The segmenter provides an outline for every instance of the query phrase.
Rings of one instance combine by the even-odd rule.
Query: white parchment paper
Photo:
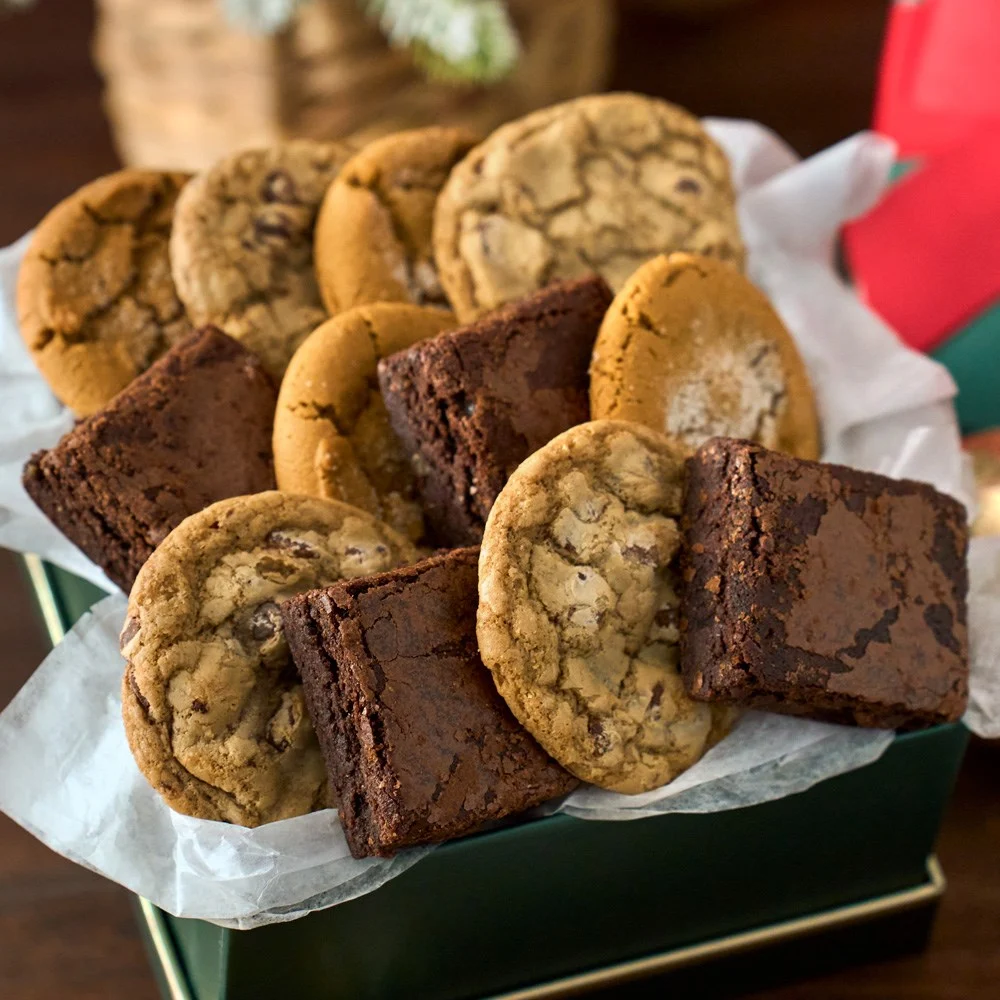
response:
[[[116,645],[126,600],[117,592],[97,605],[54,650],[0,718],[0,808],[63,855],[106,875],[173,913],[242,928],[293,918],[370,891],[421,859],[427,849],[404,851],[396,859],[356,861],[349,855],[335,810],[328,810],[250,830],[177,815],[148,787],[131,758],[120,722],[120,688],[123,665]],[[708,126],[732,158],[752,279],[768,293],[798,342],[816,388],[824,430],[825,458],[866,469],[924,480],[968,503],[970,494],[952,405],[953,381],[942,367],[909,349],[841,283],[832,265],[835,234],[842,223],[873,206],[885,187],[895,151],[888,141],[862,133],[802,163],[776,136],[754,123],[714,120]],[[755,804],[804,790],[817,782],[875,761],[892,741],[892,734],[749,712],[730,735],[674,783],[643,795],[625,796],[586,786],[569,797],[559,809],[587,819],[624,820],[673,811],[710,812]],[[72,420],[51,396],[21,345],[13,315],[12,286],[23,240],[0,255],[0,545],[33,552],[113,590],[96,568],[44,521],[19,486],[20,469],[32,450],[54,444]],[[976,542],[971,558],[972,697],[967,723],[982,735],[1000,735],[1000,544]]]

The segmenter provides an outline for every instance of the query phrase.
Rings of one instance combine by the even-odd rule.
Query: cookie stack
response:
[[[23,483],[45,514],[131,595],[122,635],[124,724],[139,768],[172,807],[195,816],[253,826],[337,804],[351,849],[359,858],[462,835],[566,793],[581,781],[632,794],[668,783],[728,733],[741,708],[751,706],[868,726],[919,726],[959,717],[967,697],[964,510],[927,487],[821,464],[817,410],[805,366],[779,316],[740,270],[744,257],[726,156],[689,113],[649,97],[615,94],[574,100],[505,125],[482,142],[460,129],[432,128],[389,136],[362,148],[302,142],[232,155],[191,180],[129,170],[81,189],[40,225],[20,277],[22,331],[54,391],[84,418],[59,444],[29,461]]]

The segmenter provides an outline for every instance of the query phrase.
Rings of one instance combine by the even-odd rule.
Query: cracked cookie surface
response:
[[[131,593],[120,645],[128,662],[122,686],[123,718],[129,745],[141,771],[172,808],[192,816],[252,826],[305,813],[329,804],[323,760],[306,710],[301,684],[283,635],[278,604],[300,592],[392,568],[416,557],[412,547],[396,532],[364,512],[344,504],[273,491],[221,501],[184,520],[155,551],[140,572]]]
[[[40,223],[30,243],[18,275],[17,306],[20,331],[36,363],[55,395],[79,417],[94,413],[192,329],[170,274],[168,248],[175,203],[189,175],[131,168],[97,179],[61,202]]]
[[[741,263],[743,257],[728,161],[694,116],[671,104],[639,95],[619,93],[584,97],[542,110],[501,127],[455,167],[438,200],[434,224],[434,249],[443,287],[461,321],[533,292],[555,278],[573,278],[597,271],[615,291],[641,263],[659,254],[679,249],[709,253]]]
[[[764,295],[732,265],[699,255],[676,253],[647,262],[626,282],[609,309],[598,336],[590,369],[590,405],[593,418],[632,420],[672,436],[691,452],[713,436],[746,438],[802,458],[817,459],[820,447],[820,432],[814,396],[803,361],[792,338]]]
[[[636,424],[597,420],[566,431],[525,461],[506,484],[488,519],[480,557],[477,633],[482,658],[510,709],[548,753],[579,778],[616,791],[636,793],[660,786],[691,765],[728,730],[730,710],[693,702],[685,693],[678,667],[678,611],[676,558],[682,541],[678,524],[682,503],[683,453],[663,436]]]
[[[391,427],[377,379],[378,361],[455,325],[451,312],[400,303],[379,303],[353,308],[324,323],[309,336],[293,357],[281,385],[275,417],[274,444],[276,475],[279,489],[344,501],[374,514],[416,542],[423,534],[423,516],[409,459]]]
[[[216,325],[258,355],[273,378],[279,381],[296,347],[327,316],[314,275],[313,234],[318,209],[327,188],[355,148],[344,142],[325,143],[297,140],[264,149],[245,150],[223,159],[189,183],[178,203],[170,249],[171,265],[178,292],[195,323]]]
[[[464,129],[437,126],[396,133],[371,143],[349,161],[327,191],[317,219],[314,244],[317,277],[324,302],[331,313],[378,301],[401,301],[419,305],[448,306],[433,257],[432,244],[433,215],[437,197],[452,168],[475,144],[478,137]]]

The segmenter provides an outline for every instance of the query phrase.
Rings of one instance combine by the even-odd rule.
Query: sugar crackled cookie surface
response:
[[[488,519],[481,552],[477,633],[483,660],[512,712],[554,758],[579,778],[616,791],[636,793],[660,786],[691,765],[729,729],[730,710],[693,702],[684,691],[678,665],[678,601],[675,562],[680,546],[683,454],[663,436],[637,425],[609,420],[580,425],[560,435],[522,464],[501,493]]]
[[[315,236],[316,273],[322,296],[331,313],[378,301],[397,301],[445,307],[449,305],[439,280],[432,249],[432,228],[435,203],[452,167],[475,145],[476,137],[465,129],[434,126],[396,133],[370,143],[346,164],[326,193],[317,221]]]
[[[275,416],[274,437],[275,469],[280,490],[345,501],[373,513],[415,541],[424,534],[424,521],[408,456],[392,430],[376,377],[378,361],[452,327],[454,321],[450,311],[386,302],[355,307],[335,316],[316,329],[294,355],[281,385]]]
[[[443,287],[461,321],[533,292],[555,278],[573,278],[597,271],[615,291],[641,263],[661,253],[684,249],[742,262],[743,255],[727,158],[693,115],[669,103],[635,94],[620,93],[585,97],[543,109],[499,128],[455,167],[437,202],[434,226],[434,251]]]
[[[183,521],[157,549],[141,571],[131,594],[120,646],[128,663],[122,685],[123,717],[129,744],[142,773],[174,809],[194,816],[252,826],[305,813],[329,804],[325,769],[305,704],[301,683],[284,640],[278,603],[303,591],[392,568],[416,557],[408,541],[363,511],[333,501],[269,492],[222,501]]]
[[[731,264],[695,254],[676,253],[649,260],[627,280],[606,314],[595,345],[590,370],[590,406],[594,419],[633,420],[674,437],[692,451],[713,435],[746,438],[810,460],[819,457],[820,437],[817,409],[806,369],[790,334],[762,292]]]
[[[47,215],[34,233],[18,275],[17,302],[19,327],[33,358],[57,397],[80,417],[95,412],[192,329],[170,275],[168,247],[176,200],[188,177],[180,173],[128,169],[99,178],[68,197]]]

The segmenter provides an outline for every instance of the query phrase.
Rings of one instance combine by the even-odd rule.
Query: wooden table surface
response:
[[[619,66],[614,86],[662,94],[700,113],[754,117],[770,125],[803,153],[813,152],[866,125],[870,115],[874,74],[886,4],[869,0],[755,0],[703,21],[680,21],[629,4],[619,36]],[[84,182],[116,167],[116,158],[100,107],[100,83],[89,62],[90,5],[79,0],[40,0],[33,11],[0,19],[0,246],[30,228],[50,206]],[[152,1000],[156,995],[124,890],[58,857],[0,815],[0,996],[8,1000],[48,1000],[52,998]],[[781,1000],[828,1000],[845,997],[903,1000],[985,1000],[1000,994],[1000,745],[973,740],[940,840],[939,855],[949,882],[930,950],[921,956],[863,967],[768,994]],[[9,553],[0,554],[0,707],[6,704],[43,656],[46,646],[19,564]]]

